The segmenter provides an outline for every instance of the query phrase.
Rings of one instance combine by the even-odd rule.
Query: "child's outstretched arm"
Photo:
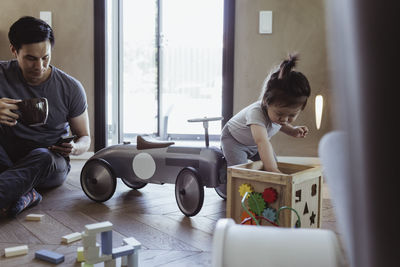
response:
[[[288,135],[293,137],[304,138],[308,134],[308,130],[309,131],[307,126],[293,126],[289,124],[282,126],[280,130],[281,131]]]
[[[281,172],[278,168],[277,164],[274,157],[272,145],[268,139],[268,135],[267,130],[265,127],[259,125],[251,124],[250,127],[252,135],[254,140],[257,145],[259,154],[262,162],[263,162],[264,169],[265,171],[282,173]]]

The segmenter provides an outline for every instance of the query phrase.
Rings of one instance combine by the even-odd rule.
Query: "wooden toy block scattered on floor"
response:
[[[92,247],[96,246],[96,235],[89,235],[83,232],[82,233],[82,243],[83,247]]]
[[[130,267],[137,267],[139,266],[138,261],[138,251],[136,250],[135,249],[134,253],[127,256],[127,266]]]
[[[93,246],[91,247],[84,247],[83,254],[85,259],[88,260],[93,259],[97,259],[99,257],[100,253],[100,247],[98,246]]]
[[[117,267],[116,262],[116,260],[114,259],[110,260],[104,262],[104,267]]]
[[[129,245],[133,247],[134,249],[138,249],[141,248],[141,243],[134,238],[132,237],[128,237],[130,238],[124,238],[123,241],[123,245]]]
[[[85,225],[85,229],[87,234],[89,234],[89,235],[112,230],[112,223],[108,221],[103,222],[97,223]]]
[[[121,266],[124,267],[122,266],[127,266],[127,256],[123,256],[122,258],[121,256]]]
[[[77,250],[77,260],[78,262],[82,262],[85,261],[84,256],[84,247],[78,247]]]
[[[73,233],[63,236],[61,242],[62,240],[62,243],[68,244],[75,241],[80,240],[82,238],[82,234],[80,232],[77,232]]]
[[[109,260],[113,259],[112,258],[112,255],[103,255],[101,256],[96,257],[98,258],[90,259],[86,259],[85,257],[85,262],[89,264],[95,264]]]
[[[123,245],[128,245],[134,248],[134,252],[133,253],[126,256],[122,256],[121,259],[121,266],[136,267],[138,266],[138,252],[141,247],[141,243],[134,238],[132,237],[128,237],[130,238],[124,238],[123,241]]]
[[[15,256],[24,255],[28,253],[28,246],[26,245],[20,245],[22,246],[18,246],[5,248],[5,257],[10,257]]]
[[[101,242],[102,254],[112,254],[113,249],[112,248],[112,231],[110,230],[101,233]]]
[[[35,252],[35,258],[38,259],[44,260],[55,264],[58,264],[65,261],[64,260],[65,258],[63,254],[62,254],[47,250],[39,250]]]
[[[131,246],[129,245],[125,245],[120,247],[112,249],[112,258],[114,259],[120,257],[122,257],[128,255],[133,254],[134,250],[135,249]]]
[[[28,214],[25,219],[25,220],[30,221],[41,221],[44,216],[44,214]]]

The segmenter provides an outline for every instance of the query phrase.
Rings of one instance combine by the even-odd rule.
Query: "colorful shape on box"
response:
[[[262,214],[262,216],[271,221],[274,222],[276,221],[276,210],[272,208],[268,208],[264,209],[264,210]]]
[[[239,192],[241,197],[243,197],[247,191],[248,192],[250,193],[254,191],[251,185],[247,184],[243,184],[239,186]],[[247,197],[248,199],[249,197],[249,193]]]
[[[270,187],[263,190],[265,191],[262,194],[264,200],[269,204],[274,203],[277,199],[277,192],[274,188]]]
[[[257,215],[261,215],[263,211],[266,207],[266,204],[263,198],[262,197],[261,193],[253,192],[248,200],[249,209]]]

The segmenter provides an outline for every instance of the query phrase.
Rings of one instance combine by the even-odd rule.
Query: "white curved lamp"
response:
[[[315,109],[316,127],[318,129],[320,129],[322,117],[323,107],[323,99],[322,95],[317,95],[315,98]]]

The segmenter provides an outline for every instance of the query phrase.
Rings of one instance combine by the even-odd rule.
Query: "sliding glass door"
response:
[[[192,118],[222,116],[222,94],[224,22],[224,0],[107,0],[107,15],[108,46],[107,69],[108,78],[107,91],[107,145],[133,140],[137,134],[149,134],[165,139],[202,139],[204,132],[202,124],[191,124],[186,121]],[[221,128],[221,122],[211,122],[209,130],[212,138],[218,138]]]

